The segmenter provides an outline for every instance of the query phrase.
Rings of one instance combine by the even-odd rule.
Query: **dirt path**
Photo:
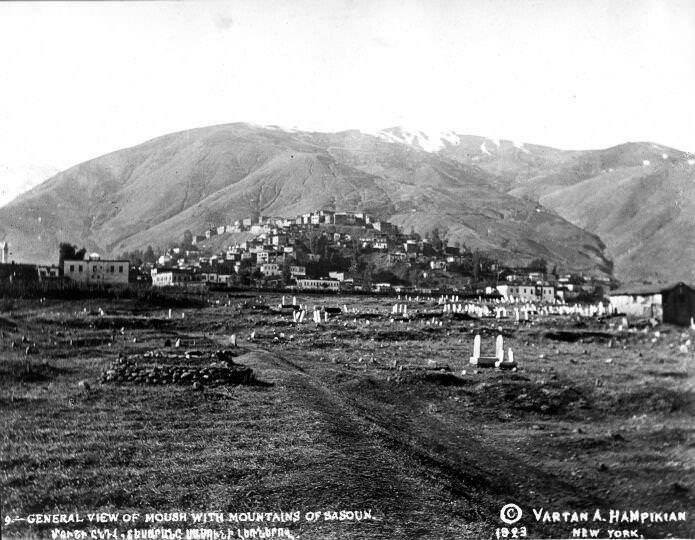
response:
[[[240,362],[250,366],[263,378],[286,390],[289,398],[321,416],[323,432],[340,456],[338,467],[344,470],[343,486],[334,486],[335,492],[346,491],[350,494],[345,500],[361,505],[376,504],[383,515],[383,533],[407,533],[414,538],[420,529],[425,537],[433,537],[431,528],[425,533],[429,522],[442,522],[441,512],[445,512],[448,526],[436,532],[452,538],[490,536],[499,524],[499,510],[505,502],[522,501],[528,503],[534,493],[556,499],[567,499],[576,504],[597,504],[591,495],[577,493],[576,487],[524,461],[510,449],[493,448],[482,444],[476,435],[474,426],[450,425],[432,416],[419,414],[407,403],[398,410],[379,399],[379,392],[348,391],[338,388],[323,376],[328,368],[307,362],[298,352],[271,353],[258,347],[248,347],[249,353],[240,358]]]

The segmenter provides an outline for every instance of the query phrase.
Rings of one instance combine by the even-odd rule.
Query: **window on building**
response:
[[[115,267],[116,266],[112,265],[110,267],[110,272],[113,273],[115,272]]]
[[[123,273],[123,266],[121,265],[119,265],[119,273]]]
[[[73,266],[75,265],[70,265],[70,272],[74,272],[75,267]]]
[[[83,265],[79,265],[79,272],[83,272]]]

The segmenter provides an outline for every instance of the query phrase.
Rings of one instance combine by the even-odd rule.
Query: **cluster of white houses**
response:
[[[186,286],[193,283],[200,283],[226,285],[232,284],[233,280],[233,275],[222,274],[210,272],[197,274],[192,273],[190,270],[177,268],[153,268],[151,272],[152,281],[152,285],[158,287]],[[291,267],[297,288],[304,290],[320,290],[336,292],[341,290],[341,281],[333,277],[318,279],[314,279],[306,278],[304,267]]]
[[[310,229],[324,225],[351,226],[351,230],[336,228],[324,230],[323,234],[331,247],[357,246],[383,252],[390,264],[402,261],[425,263],[432,270],[448,270],[449,265],[461,264],[463,257],[458,248],[448,246],[436,253],[427,239],[402,234],[398,228],[387,222],[374,219],[366,213],[320,210],[291,218],[273,217],[248,218],[207,230],[204,235],[193,236],[193,245],[225,233],[248,232],[253,238],[227,246],[226,251],[207,256],[195,246],[188,249],[173,248],[159,258],[150,270],[152,286],[169,287],[207,284],[230,285],[235,282],[242,267],[254,267],[266,279],[279,279],[286,272],[299,290],[339,291],[352,288],[352,279],[344,272],[332,271],[325,277],[317,279],[308,276],[306,267],[296,263],[295,247]],[[695,315],[695,291],[691,285],[680,283],[626,286],[606,293],[610,313],[618,313],[687,325]],[[83,259],[62,261],[61,267],[10,263],[9,243],[0,241],[0,281],[52,280],[63,277],[79,283],[118,285],[127,284],[131,277],[131,263],[122,259],[103,259],[93,252]],[[499,273],[495,284],[486,288],[485,293],[516,301],[550,303],[560,300],[568,300],[584,293],[589,294],[596,291],[596,281],[566,274],[548,282],[544,273],[522,269],[508,270]],[[381,292],[402,290],[388,283],[376,283],[371,286],[372,291]],[[303,253],[303,260],[317,262],[321,257],[314,253]]]
[[[204,242],[215,236],[230,233],[248,232],[256,235],[269,234],[273,233],[277,234],[279,230],[287,230],[297,226],[327,225],[342,226],[354,226],[370,228],[383,233],[391,232],[394,228],[391,223],[375,219],[367,213],[359,212],[338,212],[327,210],[321,210],[302,214],[293,218],[281,217],[261,216],[256,220],[249,217],[241,220],[236,220],[232,223],[209,228],[204,234],[193,235],[192,241],[194,245]]]
[[[236,274],[245,262],[256,266],[264,277],[269,278],[281,276],[285,261],[294,259],[296,242],[304,238],[308,231],[323,225],[350,226],[352,230],[334,230],[330,233],[323,232],[331,248],[341,248],[354,245],[386,252],[391,248],[398,252],[393,256],[405,259],[409,250],[415,254],[417,250],[412,247],[413,240],[399,233],[398,229],[388,222],[377,220],[364,213],[338,212],[322,210],[291,218],[262,216],[255,221],[250,218],[236,221],[232,224],[210,228],[205,233],[192,236],[192,245],[189,249],[171,248],[156,261],[160,267],[199,268],[224,263],[232,263]],[[247,233],[252,238],[234,243],[225,249],[207,257],[199,251],[210,247],[202,245],[226,233]],[[306,269],[300,265],[291,265],[290,272],[292,278],[303,278]],[[309,261],[321,260],[318,254],[309,253],[305,255]]]
[[[634,285],[621,287],[608,293],[608,313],[621,314],[642,318],[652,318],[659,321],[686,326],[692,325],[695,314],[695,288],[683,282],[668,284]],[[130,267],[129,260],[103,260],[96,254],[91,254],[83,260],[64,260],[63,265],[63,276],[78,282],[97,284],[127,284]],[[489,287],[487,293],[497,293],[506,300],[529,302],[554,303],[558,298],[556,287],[539,282],[535,284],[509,283],[498,284],[494,291]],[[216,274],[195,274],[186,269],[174,268],[159,269],[155,268],[152,271],[152,285],[160,287],[183,286],[193,282],[223,282],[232,276],[223,276]],[[297,288],[301,290],[318,290],[339,292],[346,276],[341,272],[332,272],[328,279],[310,279],[306,277],[302,267],[293,267],[292,271],[296,277]],[[377,284],[376,291],[390,290],[390,284]],[[2,267],[14,267],[18,269],[34,265],[15,265],[3,264]]]

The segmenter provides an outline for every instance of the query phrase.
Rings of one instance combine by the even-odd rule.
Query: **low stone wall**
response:
[[[145,365],[139,364],[133,360],[119,358],[113,362],[101,377],[101,383],[118,383],[156,385],[174,385],[215,386],[247,384],[252,384],[255,380],[253,369],[238,365],[230,365],[225,362],[215,363],[205,367],[199,366],[163,365]]]

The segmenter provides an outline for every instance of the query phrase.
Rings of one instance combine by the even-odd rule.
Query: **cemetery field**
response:
[[[281,295],[221,294],[209,296],[208,307],[167,310],[134,301],[7,301],[0,316],[1,493],[2,517],[103,511],[124,513],[221,512],[300,512],[301,520],[272,523],[299,538],[496,538],[502,527],[524,527],[528,537],[571,537],[573,528],[600,529],[603,538],[609,529],[636,530],[645,537],[695,537],[694,520],[663,523],[608,523],[609,511],[680,512],[695,508],[695,425],[693,421],[693,330],[645,323],[619,328],[621,319],[535,314],[517,323],[513,317],[474,318],[462,313],[445,313],[436,300],[406,299],[407,314],[391,312],[395,297],[297,295],[297,303],[309,309],[303,323],[294,322],[292,308],[280,309]],[[481,336],[481,356],[493,356],[498,335],[513,352],[517,370],[474,367],[469,363],[475,335]],[[19,521],[3,525],[2,537],[50,537],[51,529],[79,530],[82,524],[32,525]],[[232,529],[242,535],[259,523],[213,523],[138,523],[136,527]],[[598,508],[607,522],[553,522],[551,512],[589,512],[591,518]],[[524,515],[512,526],[499,519],[502,506],[517,503]],[[317,325],[312,318],[313,306],[342,309]],[[252,378],[236,379],[242,366],[252,369]],[[316,522],[305,519],[306,512],[322,512]]]

